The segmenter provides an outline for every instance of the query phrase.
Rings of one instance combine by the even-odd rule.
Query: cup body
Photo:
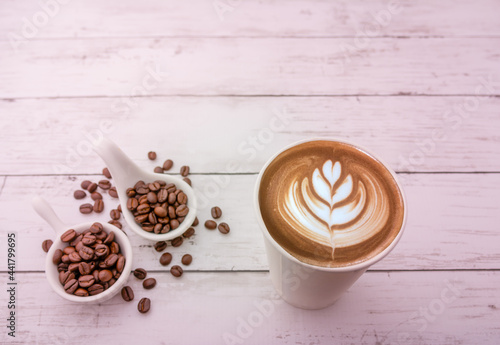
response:
[[[402,225],[397,235],[388,247],[370,259],[360,263],[344,267],[324,267],[311,265],[300,261],[285,250],[272,237],[263,219],[260,211],[259,196],[260,184],[262,177],[268,166],[281,153],[299,144],[311,141],[324,140],[346,143],[367,152],[369,151],[357,145],[341,140],[319,138],[300,141],[286,147],[271,157],[261,170],[256,183],[254,194],[254,205],[259,225],[263,233],[265,246],[268,259],[271,280],[278,293],[285,301],[294,306],[305,309],[322,309],[335,303],[347,289],[351,287],[368,268],[390,253],[401,237],[406,220],[407,206],[403,191],[395,173],[382,161],[374,155],[369,153],[378,160],[387,168],[394,178],[401,192],[404,208],[404,213]]]

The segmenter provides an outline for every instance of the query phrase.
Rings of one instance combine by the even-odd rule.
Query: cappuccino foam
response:
[[[263,220],[270,234],[277,243],[289,253],[301,261],[315,266],[332,267],[344,267],[360,263],[371,258],[387,248],[397,235],[402,227],[404,215],[404,204],[401,192],[392,174],[382,163],[367,153],[349,144],[324,140],[302,143],[279,154],[268,166],[262,174],[259,192],[259,204]]]

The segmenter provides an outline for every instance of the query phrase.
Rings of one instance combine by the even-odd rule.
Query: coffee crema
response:
[[[332,267],[342,267],[354,265],[365,261],[375,256],[389,246],[402,228],[404,216],[404,203],[402,194],[392,174],[381,162],[362,150],[346,143],[324,140],[318,140],[299,144],[281,153],[270,163],[262,174],[258,196],[261,215],[270,234],[277,243],[289,253],[301,261],[315,266]]]

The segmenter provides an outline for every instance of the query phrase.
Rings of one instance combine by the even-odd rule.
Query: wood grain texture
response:
[[[498,95],[500,38],[472,38],[382,39],[364,40],[360,44],[351,38],[300,39],[296,38],[276,39],[227,38],[97,39],[69,39],[34,41],[13,52],[8,42],[0,42],[0,98],[69,97],[96,96],[165,95],[376,95],[418,94],[439,95],[468,94]],[[490,78],[496,82],[490,91],[481,85],[481,78]]]
[[[403,237],[392,253],[372,268],[376,270],[495,269],[500,269],[500,254],[498,250],[500,235],[500,206],[496,201],[500,191],[500,174],[417,174],[413,175],[401,175],[408,203],[408,220]],[[169,247],[165,250],[173,254],[175,262],[179,262],[183,254],[190,253],[194,258],[193,263],[185,269],[194,271],[243,270],[268,270],[262,235],[256,221],[253,206],[253,191],[256,175],[199,175],[192,177],[194,187],[201,205],[198,215],[201,224],[210,217],[210,207],[217,205],[223,209],[223,219],[232,227],[229,236],[205,229],[203,225],[198,225],[195,236],[178,248]],[[86,176],[73,177],[61,176],[9,176],[0,197],[0,208],[10,212],[0,214],[0,226],[7,231],[16,231],[19,237],[18,246],[21,258],[17,269],[43,271],[45,254],[41,248],[42,240],[55,237],[52,230],[29,206],[30,198],[38,193],[51,202],[55,210],[68,225],[97,220],[109,221],[109,211],[117,205],[117,200],[105,195],[105,210],[101,215],[81,215],[77,207],[91,198],[75,201],[71,195],[83,179],[89,178],[96,181],[102,177]],[[125,231],[129,234],[134,250],[134,267],[143,267],[150,270],[164,270],[158,261],[160,256],[152,247],[153,243],[139,237],[125,226]],[[220,178],[227,184],[218,188],[208,187]],[[0,270],[6,270],[6,261],[0,261]]]
[[[0,174],[10,175],[27,174],[77,174],[100,173],[103,162],[90,148],[90,142],[105,135],[113,139],[138,164],[152,168],[168,158],[175,160],[174,172],[179,172],[180,165],[189,164],[193,173],[230,173],[234,172],[257,173],[270,156],[287,145],[308,138],[324,137],[345,139],[366,147],[381,157],[396,171],[437,172],[500,172],[500,97],[479,97],[475,110],[465,110],[470,98],[462,96],[450,97],[361,97],[154,97],[132,98],[36,99],[0,101],[0,127],[2,135]],[[145,155],[150,149],[158,152],[158,162],[150,162]]]
[[[166,273],[153,273],[159,284],[153,289],[146,291],[135,277],[129,278],[129,283],[135,292],[135,301],[126,303],[118,296],[100,305],[82,306],[69,303],[52,292],[42,273],[18,274],[18,331],[15,339],[8,339],[4,331],[0,336],[1,343],[53,345],[72,343],[120,343],[135,344],[143,342],[146,334],[148,344],[350,344],[466,344],[477,343],[495,345],[500,335],[500,322],[498,286],[500,282],[500,272],[368,272],[332,307],[318,311],[307,311],[294,308],[277,298],[267,273],[187,273],[177,279]],[[150,313],[142,315],[137,312],[137,303],[141,297],[150,297],[152,304]],[[0,297],[2,304],[6,303],[6,293],[1,293]],[[0,284],[5,285],[5,277],[1,276]]]
[[[468,1],[464,0],[456,1],[392,1],[380,0],[365,2],[357,1],[297,0],[284,2],[262,2],[255,0],[218,0],[214,1],[190,0],[185,6],[181,6],[175,1],[149,0],[138,2],[130,0],[114,0],[104,2],[93,0],[82,2],[72,1],[60,6],[51,6],[46,12],[51,14],[48,23],[40,26],[34,39],[70,37],[136,37],[153,36],[158,37],[238,36],[267,37],[271,36],[322,37],[354,36],[362,32],[370,32],[370,36],[500,36],[500,24],[497,14],[500,9],[498,1],[492,0]],[[1,9],[3,19],[0,24],[1,39],[7,39],[7,33],[22,34],[24,17],[34,23],[33,16],[44,9],[37,2],[5,0]],[[42,24],[44,19],[37,19]]]

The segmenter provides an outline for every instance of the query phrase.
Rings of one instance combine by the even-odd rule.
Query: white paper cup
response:
[[[354,283],[367,269],[390,253],[400,239],[406,222],[407,204],[402,188],[393,170],[379,158],[360,146],[341,140],[336,140],[320,138],[300,141],[286,147],[269,159],[260,172],[256,184],[254,194],[254,205],[257,216],[257,220],[263,233],[266,250],[268,258],[270,274],[273,285],[279,294],[285,301],[294,306],[305,309],[322,309],[335,303],[347,289],[351,287]],[[259,196],[260,185],[263,174],[271,162],[284,151],[299,144],[318,140],[325,140],[349,144],[368,153],[384,165],[393,176],[400,190],[404,206],[403,222],[397,235],[389,246],[373,257],[361,263],[349,266],[334,268],[315,266],[300,261],[285,250],[274,240],[264,222],[260,211]]]

